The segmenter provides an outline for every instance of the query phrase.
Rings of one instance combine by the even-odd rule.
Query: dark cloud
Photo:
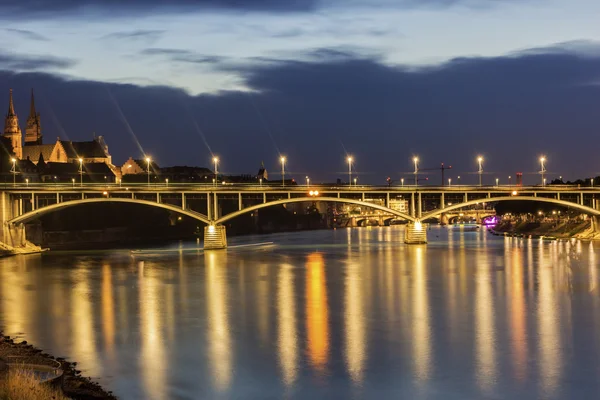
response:
[[[75,64],[75,60],[50,56],[25,55],[14,53],[0,52],[0,69],[18,71],[41,71],[58,69],[71,67]]]
[[[168,62],[175,62],[197,64],[222,64],[229,59],[226,57],[214,55],[208,55],[197,53],[191,51],[179,49],[159,48],[148,48],[141,51],[140,54],[148,56],[157,56],[165,58]]]
[[[276,12],[299,11],[307,11],[312,10],[316,7],[318,0],[184,0],[58,0],[49,1],[31,0],[22,0],[16,1],[0,0],[0,13],[6,16],[17,15],[24,17],[38,17],[46,15],[66,15],[84,10],[114,16],[119,16],[114,10],[136,13],[150,14],[158,11],[163,12],[175,12],[192,11],[206,9],[225,9],[251,11],[272,11]]]
[[[3,29],[8,32],[16,35],[22,38],[30,40],[39,41],[48,41],[50,40],[46,37],[33,31],[20,29],[10,28]]]
[[[29,0],[0,0],[0,15],[8,17],[17,15],[26,18],[34,18],[46,16],[68,16],[73,13],[85,10],[90,17],[94,13],[117,17],[126,13],[134,13],[149,14],[159,12],[184,12],[210,9],[269,12],[303,12],[314,11],[320,8],[333,6],[342,7],[376,7],[395,8],[446,7],[460,4],[476,7],[488,7],[499,3],[512,2],[517,0],[126,0],[55,0],[51,1]]]
[[[114,32],[106,35],[102,37],[103,39],[116,40],[147,40],[154,41],[160,38],[165,32],[164,30],[134,30],[130,31],[126,31]]]
[[[419,69],[386,66],[377,61],[349,56],[318,62],[284,62],[247,67],[240,71],[255,92],[225,92],[214,95],[191,96],[184,91],[171,88],[64,80],[45,74],[20,74],[0,73],[0,88],[14,87],[18,110],[22,117],[26,114],[29,88],[34,87],[38,95],[46,139],[65,134],[72,139],[88,139],[94,132],[105,136],[116,164],[140,155],[138,148],[116,110],[118,104],[144,149],[162,164],[210,165],[210,154],[201,137],[202,131],[213,151],[220,156],[225,172],[254,173],[262,160],[274,174],[279,168],[277,161],[279,151],[287,155],[289,171],[299,179],[309,174],[314,181],[345,177],[344,148],[355,156],[359,182],[383,183],[387,175],[397,179],[410,170],[412,154],[419,154],[422,168],[432,168],[444,162],[453,166],[452,175],[460,174],[463,182],[476,181],[476,155],[485,155],[485,179],[506,182],[506,175],[524,172],[526,181],[537,182],[537,159],[543,152],[548,158],[549,179],[555,174],[571,178],[598,174],[597,149],[600,144],[600,86],[586,84],[599,78],[600,58],[578,56],[574,54],[552,52],[548,54],[525,54],[494,58],[465,58],[453,60],[441,66]],[[431,182],[439,183],[439,175],[431,173]]]

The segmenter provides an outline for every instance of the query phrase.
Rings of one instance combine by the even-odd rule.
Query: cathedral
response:
[[[43,139],[40,114],[36,110],[33,89],[31,93],[30,112],[27,120],[25,132],[25,139],[23,144],[22,133],[13,102],[13,92],[10,88],[9,95],[9,103],[8,112],[5,119],[4,130],[2,134],[3,142],[8,146],[12,146],[12,149],[7,149],[17,160],[27,160],[36,165],[40,163],[79,163],[80,159],[84,164],[95,163],[104,163],[114,170],[108,148],[102,136],[94,136],[92,141],[75,142],[58,139],[54,144],[43,144]]]

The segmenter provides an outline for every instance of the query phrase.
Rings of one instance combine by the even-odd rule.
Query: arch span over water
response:
[[[193,211],[184,209],[170,204],[153,202],[145,200],[121,198],[94,198],[90,199],[83,199],[67,201],[40,208],[26,213],[20,216],[7,221],[8,224],[15,224],[24,223],[44,215],[58,210],[80,205],[96,203],[121,203],[136,204],[155,207],[164,209],[179,213],[190,217],[206,224],[210,224],[210,221],[207,216]]]
[[[227,221],[249,212],[272,206],[279,205],[302,202],[329,202],[351,204],[367,207],[381,211],[413,222],[417,219],[408,214],[382,206],[376,204],[354,199],[331,197],[301,197],[299,198],[294,198],[278,200],[260,204],[243,209],[226,215],[216,220],[214,224],[221,224]]]
[[[600,211],[580,204],[558,199],[542,197],[522,196],[504,196],[500,197],[495,197],[472,200],[467,202],[455,204],[444,208],[431,211],[422,215],[421,218],[423,220],[440,216],[441,214],[466,207],[483,203],[488,203],[504,201],[530,201],[550,203],[576,209],[582,212],[582,213],[594,216],[600,216]]]

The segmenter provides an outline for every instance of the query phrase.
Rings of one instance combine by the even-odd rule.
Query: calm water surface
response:
[[[486,233],[450,232],[444,228],[431,228],[427,246],[404,246],[402,226],[283,234],[230,240],[230,245],[273,240],[274,246],[233,248],[213,253],[151,251],[134,257],[127,252],[57,253],[0,260],[0,324],[7,334],[19,336],[54,354],[78,361],[81,369],[123,399],[323,399],[328,398],[361,399],[591,399],[600,397],[600,342],[599,247],[581,242],[551,242],[493,237]]]

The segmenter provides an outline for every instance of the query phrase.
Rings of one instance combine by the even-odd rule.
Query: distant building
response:
[[[102,163],[108,165],[113,172],[117,172],[112,164],[112,160],[103,137],[94,135],[93,140],[89,141],[66,141],[59,139],[53,144],[43,144],[41,117],[36,110],[33,89],[31,95],[30,111],[27,121],[24,146],[22,139],[22,132],[19,125],[18,117],[15,111],[13,101],[13,92],[10,88],[9,95],[9,106],[5,119],[4,130],[1,136],[10,141],[13,156],[20,160],[27,160],[37,165],[40,161],[58,163],[72,163],[79,164],[80,158],[84,164],[93,163]]]
[[[261,166],[258,172],[257,176],[257,180],[263,179],[261,180],[266,181],[268,180],[268,173],[264,165],[264,162],[261,162]]]
[[[139,174],[148,172],[148,164],[146,160],[140,159],[133,159],[131,156],[120,168],[122,176],[130,174]],[[150,161],[150,167],[151,173],[158,173],[160,170],[159,166],[153,161]]]
[[[49,162],[41,162],[37,164],[37,169],[42,182],[75,182],[79,183],[82,179],[84,183],[116,183],[116,175],[109,165],[102,163],[83,163],[82,174],[80,171],[80,165],[75,163]]]

